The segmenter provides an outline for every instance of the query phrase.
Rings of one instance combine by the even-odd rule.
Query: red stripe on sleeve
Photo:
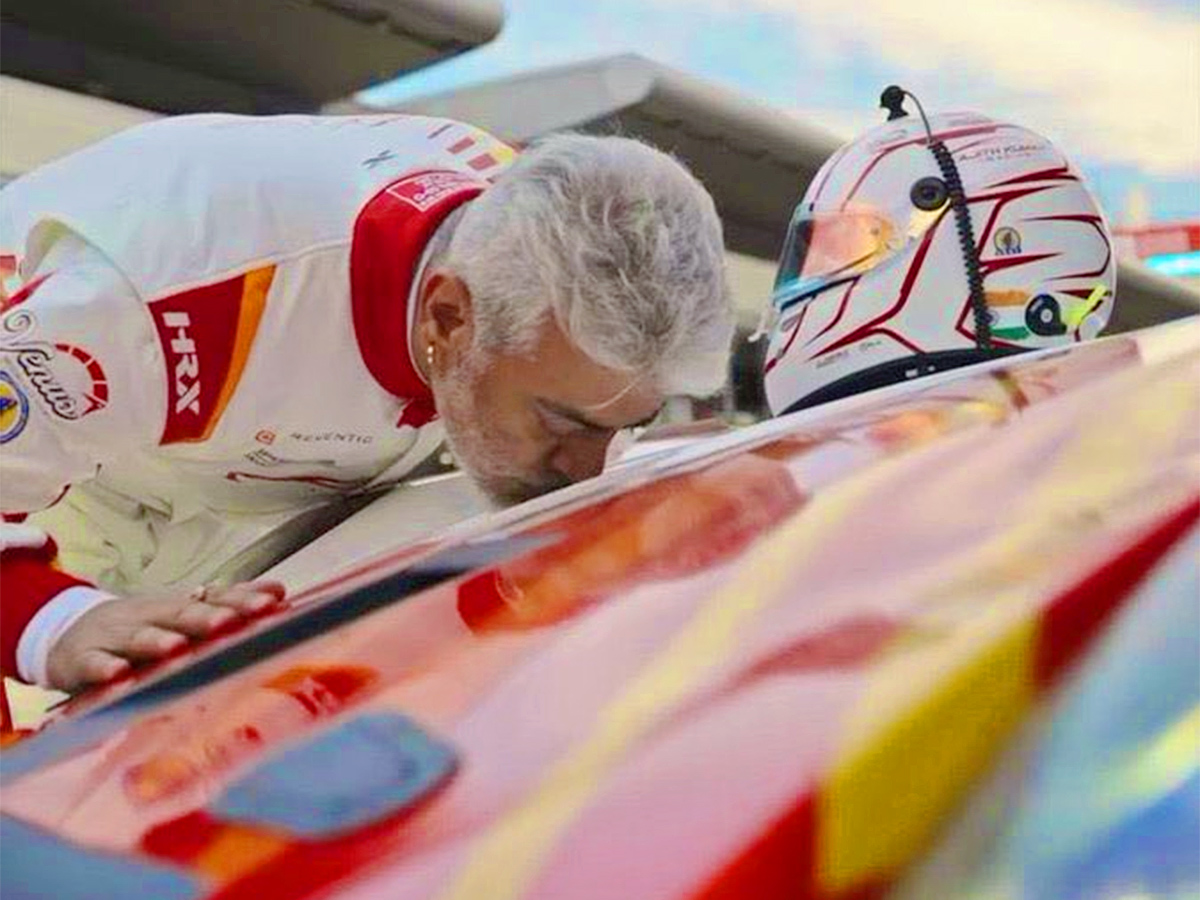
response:
[[[6,677],[19,678],[16,661],[16,649],[22,634],[28,624],[40,609],[56,595],[67,588],[91,583],[57,570],[52,563],[58,551],[52,540],[40,548],[11,548],[0,555],[0,674]]]

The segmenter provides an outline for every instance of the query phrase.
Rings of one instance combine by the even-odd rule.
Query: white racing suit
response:
[[[203,115],[174,118],[136,127],[23,177],[0,191],[0,255],[15,274],[0,317],[0,483],[4,515],[0,658],[4,674],[42,680],[49,646],[78,616],[114,591],[204,580],[238,545],[239,535],[346,493],[400,479],[442,441],[431,393],[414,364],[409,341],[418,273],[431,237],[452,211],[476,196],[513,159],[512,149],[474,128],[446,120],[393,115],[345,117]],[[55,549],[56,538],[68,573],[51,564]]]

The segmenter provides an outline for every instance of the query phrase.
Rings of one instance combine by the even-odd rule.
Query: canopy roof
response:
[[[5,0],[0,10],[0,54],[4,73],[163,112],[224,111],[250,113],[309,111],[364,87],[490,41],[498,33],[504,16],[497,0],[175,0]]]

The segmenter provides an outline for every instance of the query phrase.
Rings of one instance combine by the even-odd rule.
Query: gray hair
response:
[[[529,350],[548,315],[587,356],[606,367],[648,376],[664,394],[711,394],[725,383],[734,324],[720,222],[710,195],[679,161],[631,138],[557,134],[533,144],[484,194],[465,208],[440,263],[463,279],[472,293],[479,349]]]

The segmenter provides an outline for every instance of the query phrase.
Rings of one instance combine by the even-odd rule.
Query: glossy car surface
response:
[[[615,898],[867,897],[880,895],[930,846],[947,817],[1156,565],[1196,526],[1200,437],[1200,326],[1194,321],[881,391],[641,458],[589,482],[358,564],[297,596],[294,608],[191,655],[77,701],[43,731],[0,755],[4,884],[53,896],[126,897],[152,883],[161,897]]]

